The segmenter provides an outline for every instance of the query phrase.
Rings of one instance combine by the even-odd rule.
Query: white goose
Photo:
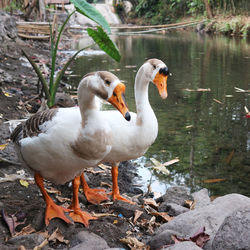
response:
[[[105,71],[86,74],[81,81],[78,88],[78,101],[79,107],[52,109],[37,113],[28,119],[24,124],[20,124],[12,133],[11,138],[17,145],[22,158],[28,167],[34,170],[35,174],[35,180],[42,193],[46,203],[45,224],[48,225],[51,219],[57,217],[62,219],[68,223],[72,222],[65,216],[64,212],[68,212],[74,221],[82,223],[88,227],[88,220],[96,219],[89,214],[80,210],[78,198],[78,191],[80,183],[80,175],[84,168],[92,167],[100,163],[111,150],[112,146],[112,135],[110,126],[105,117],[101,113],[98,108],[95,101],[95,95],[108,101],[120,111],[127,121],[131,119],[124,99],[125,85],[114,75]],[[43,178],[57,184],[62,184],[73,179],[73,199],[70,209],[66,209],[56,205],[46,191],[43,184]]]
[[[156,86],[162,99],[167,99],[167,80],[169,73],[168,67],[160,60],[156,59],[147,60],[141,67],[136,75],[134,91],[135,91],[135,97],[137,113],[131,113],[131,121],[127,122],[119,116],[119,114],[116,110],[109,114],[108,119],[109,126],[112,128],[112,138],[112,148],[110,152],[106,154],[102,162],[112,162],[112,182],[113,180],[112,197],[114,201],[116,199],[131,202],[120,195],[118,184],[118,168],[119,162],[138,158],[144,154],[155,140],[158,133],[158,124],[157,119],[150,105],[148,98],[148,87],[151,80]],[[107,112],[103,111],[101,116],[107,117]],[[98,203],[99,199],[91,202]],[[83,176],[81,176],[82,180]]]

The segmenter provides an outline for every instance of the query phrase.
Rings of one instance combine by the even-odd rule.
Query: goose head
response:
[[[165,63],[158,59],[149,59],[145,64],[145,65],[147,68],[148,76],[150,79],[156,86],[162,99],[166,99],[168,95],[167,90],[167,80],[169,75],[169,71],[167,65],[166,67]]]
[[[107,101],[115,107],[124,117],[127,121],[130,121],[130,115],[125,99],[125,91],[126,87],[121,81],[120,79],[113,74],[109,72],[105,71],[100,71],[96,72],[90,73],[84,76],[84,79],[87,79],[87,83],[88,87],[93,94]],[[79,94],[81,95],[81,90]]]

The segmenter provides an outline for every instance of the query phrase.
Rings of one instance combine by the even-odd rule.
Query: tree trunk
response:
[[[235,15],[235,7],[234,2],[235,1],[231,0],[232,12],[233,15]]]
[[[208,1],[209,0],[203,0],[204,3],[206,8],[207,16],[209,19],[213,18],[213,15],[211,7]]]

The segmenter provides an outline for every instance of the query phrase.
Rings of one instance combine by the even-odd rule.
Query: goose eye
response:
[[[153,69],[156,69],[156,65],[153,65]]]
[[[105,80],[105,84],[109,86],[111,83],[109,80]]]

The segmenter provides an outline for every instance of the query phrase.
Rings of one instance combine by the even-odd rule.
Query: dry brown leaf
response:
[[[108,213],[97,213],[93,212],[92,215],[95,217],[99,217],[97,218],[101,217],[112,216],[117,217],[117,215]]]
[[[62,197],[58,195],[56,195],[56,199],[60,202],[63,203],[68,201],[72,201],[71,200],[70,198]]]
[[[132,237],[128,236],[128,237],[120,239],[120,243],[121,241],[122,243],[127,245],[132,249],[142,250],[142,249],[147,246],[134,237]]]
[[[223,181],[225,181],[225,179],[218,178],[216,179],[209,179],[202,181],[205,183],[215,183]]]
[[[161,217],[162,218],[167,222],[171,221],[174,217],[169,216],[167,212],[153,212],[150,214]]]
[[[108,183],[104,182],[101,182],[100,185],[101,187],[106,186],[110,188],[112,188],[112,185]]]
[[[98,167],[104,170],[109,170],[113,167],[103,164],[99,164]]]
[[[134,216],[133,223],[137,223],[136,222],[138,219],[143,213],[143,211],[137,210],[135,210]]]
[[[48,193],[61,195],[61,192],[55,188],[53,187],[48,187],[50,188],[45,188]]]
[[[89,169],[84,170],[89,173],[95,174],[104,173],[106,172],[103,170],[97,170]]]
[[[155,207],[153,208],[158,208],[159,206],[153,198],[147,198],[145,199],[144,200],[144,204],[151,206]]]
[[[21,244],[18,248],[18,250],[26,250],[26,248],[22,245]]]
[[[190,200],[185,200],[185,205],[190,209],[194,209],[195,205],[196,205],[196,201]]]
[[[63,235],[59,229],[57,228],[50,236],[48,239],[48,241],[55,241],[57,240],[62,243],[68,244],[69,242],[69,240],[65,240]]]
[[[33,233],[37,231],[30,225],[32,224],[29,224],[29,225],[25,227],[19,232],[15,233],[15,236],[27,235]]]
[[[48,240],[46,238],[40,245],[36,246],[35,246],[33,250],[41,250],[48,244]]]

